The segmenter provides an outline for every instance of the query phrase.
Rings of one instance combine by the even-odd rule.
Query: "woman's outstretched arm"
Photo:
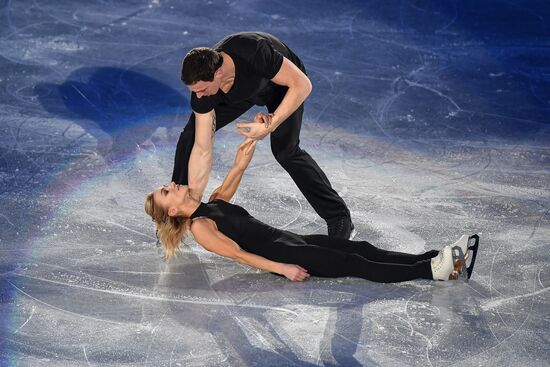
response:
[[[240,183],[242,177],[252,158],[255,149],[256,141],[247,138],[239,145],[233,166],[232,167],[224,179],[222,183],[212,194],[208,201],[212,201],[216,199],[220,199],[229,202],[235,193]]]
[[[227,257],[249,266],[262,270],[282,275],[293,281],[302,281],[310,276],[306,270],[297,265],[276,262],[246,251],[242,249],[232,240],[217,230],[214,223],[208,219],[200,218],[193,221],[191,229],[195,239],[202,247],[221,256]]]

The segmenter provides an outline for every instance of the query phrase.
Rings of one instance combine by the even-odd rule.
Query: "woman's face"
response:
[[[178,214],[179,207],[186,202],[186,200],[189,194],[189,190],[187,185],[176,185],[173,181],[171,183],[163,186],[157,189],[153,192],[153,196],[155,203],[168,212],[168,215],[173,216]]]

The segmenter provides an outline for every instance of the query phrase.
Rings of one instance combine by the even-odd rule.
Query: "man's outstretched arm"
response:
[[[216,130],[216,118],[215,111],[213,110],[204,114],[195,113],[195,138],[189,161],[188,168],[189,188],[200,201],[206,187],[211,170],[212,164],[212,155],[214,135]]]

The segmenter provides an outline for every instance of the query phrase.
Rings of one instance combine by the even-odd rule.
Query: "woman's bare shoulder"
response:
[[[198,217],[192,220],[190,229],[192,234],[194,238],[197,243],[204,247],[212,238],[216,236],[217,227],[214,221],[206,217]]]
[[[192,219],[190,228],[194,235],[194,231],[202,231],[212,229],[217,229],[217,227],[214,221],[206,217],[197,217],[197,218]]]

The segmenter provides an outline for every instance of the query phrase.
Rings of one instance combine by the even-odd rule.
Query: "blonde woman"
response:
[[[378,282],[397,282],[418,279],[450,280],[462,276],[467,279],[471,276],[478,245],[478,235],[464,236],[452,246],[447,246],[441,251],[432,250],[419,255],[382,250],[365,241],[331,238],[326,235],[300,235],[272,227],[252,217],[245,209],[229,202],[237,189],[243,174],[252,157],[256,142],[247,138],[239,147],[234,164],[221,185],[213,192],[207,204],[200,201],[201,193],[191,192],[186,185],[167,184],[148,194],[145,203],[145,210],[153,219],[160,239],[166,251],[167,258],[171,257],[178,248],[186,232],[191,231],[197,243],[209,251],[258,269],[282,275],[293,281],[302,281],[310,276],[329,277],[357,277]]]

